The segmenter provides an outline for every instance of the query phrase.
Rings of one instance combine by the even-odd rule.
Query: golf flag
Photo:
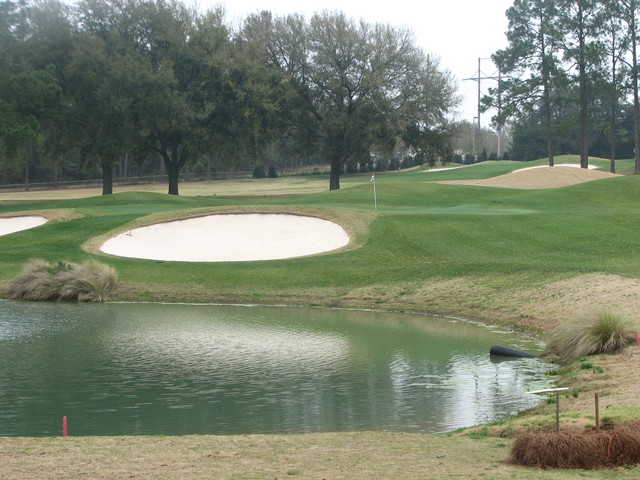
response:
[[[374,173],[371,177],[370,181],[373,185],[374,206],[374,209],[377,210],[377,201],[376,190],[375,177]]]

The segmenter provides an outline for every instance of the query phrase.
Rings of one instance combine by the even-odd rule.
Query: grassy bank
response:
[[[96,259],[116,268],[123,286],[116,299],[146,301],[186,301],[340,306],[440,313],[463,316],[544,334],[561,321],[606,306],[637,320],[640,292],[640,212],[636,204],[640,190],[640,177],[628,175],[555,189],[526,190],[440,184],[435,181],[491,178],[524,166],[515,162],[488,162],[483,165],[430,173],[419,170],[377,174],[378,211],[374,211],[369,175],[345,178],[342,191],[318,191],[306,184],[327,179],[287,179],[288,187],[270,179],[271,191],[259,182],[243,182],[242,188],[216,184],[200,185],[195,196],[171,197],[154,191],[118,193],[110,197],[54,198],[15,201],[0,194],[0,214],[41,213],[53,219],[47,225],[0,238],[0,286],[8,283],[31,257],[51,262]],[[545,428],[553,423],[551,404],[504,424],[482,427],[464,435],[434,436],[382,433],[355,433],[290,436],[0,439],[0,477],[13,478],[390,478],[638,478],[638,469],[598,472],[555,471],[541,472],[504,464],[512,440],[500,437],[521,428]],[[198,264],[127,259],[100,254],[99,241],[138,225],[197,214],[254,211],[309,213],[337,221],[351,233],[352,244],[339,252],[289,260]],[[572,390],[562,401],[563,421],[581,426],[592,420],[591,392],[604,391],[603,407],[618,421],[637,416],[640,387],[628,377],[638,359],[630,352],[621,360],[596,359],[603,372],[581,368],[579,362],[565,372],[564,380]],[[619,171],[628,168],[621,161]]]
[[[3,460],[0,473],[5,479],[75,479],[90,478],[98,480],[119,478],[154,479],[340,479],[345,480],[396,479],[409,480],[440,479],[479,479],[564,480],[580,478],[589,479],[637,479],[637,469],[611,471],[541,470],[524,468],[505,464],[504,459],[509,453],[511,440],[492,437],[442,437],[413,434],[365,433],[335,433],[292,436],[274,436],[252,435],[240,437],[231,436],[141,437],[104,437],[28,439],[0,439],[0,450]]]
[[[633,315],[638,297],[634,293],[640,274],[640,223],[636,201],[640,187],[636,176],[624,176],[557,189],[523,190],[438,184],[434,181],[497,176],[522,166],[519,162],[490,162],[486,165],[429,173],[419,170],[377,176],[378,210],[373,212],[372,191],[368,176],[347,178],[341,191],[305,194],[304,181],[318,182],[318,178],[302,179],[289,195],[266,195],[259,181],[261,196],[251,195],[251,183],[246,183],[243,196],[217,195],[218,184],[212,182],[208,195],[188,196],[175,197],[153,192],[129,192],[70,200],[14,201],[0,202],[0,215],[35,212],[58,217],[42,227],[0,238],[0,285],[6,284],[30,258],[41,258],[50,262],[98,259],[116,268],[124,286],[118,299],[149,301],[187,301],[342,306],[429,312],[460,315],[542,332],[576,310],[608,306]],[[338,221],[350,231],[353,245],[336,253],[287,260],[198,264],[127,259],[102,255],[98,249],[101,240],[137,225],[205,213],[258,210],[306,212]],[[270,183],[280,192],[277,182]]]

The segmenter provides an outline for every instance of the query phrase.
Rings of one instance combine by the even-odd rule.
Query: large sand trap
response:
[[[514,171],[507,174],[487,179],[471,180],[441,181],[435,183],[507,188],[520,189],[541,189],[558,188],[600,179],[614,177],[618,175],[592,169],[574,168],[574,165],[566,166],[558,166],[542,168],[528,168]]]
[[[8,217],[0,218],[0,236],[6,235],[20,231],[30,229],[42,225],[48,221],[47,217],[40,216],[20,216],[18,217]]]
[[[135,229],[112,238],[102,245],[101,251],[114,255],[132,258],[171,261],[204,262],[249,261],[281,259],[299,257],[334,250],[349,244],[349,236],[342,227],[332,222],[313,217],[285,214],[219,214],[161,223]]]

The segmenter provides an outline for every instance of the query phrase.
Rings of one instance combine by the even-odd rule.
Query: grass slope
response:
[[[640,297],[640,210],[636,205],[640,190],[640,177],[624,176],[552,190],[523,190],[436,184],[432,181],[490,178],[524,166],[517,162],[487,162],[482,165],[428,174],[418,168],[408,172],[377,174],[378,211],[374,211],[369,175],[345,177],[342,191],[303,194],[300,189],[284,196],[276,179],[273,196],[260,184],[260,195],[251,194],[253,182],[244,182],[241,196],[212,194],[193,197],[176,197],[150,192],[125,192],[106,197],[22,202],[0,200],[0,215],[33,212],[50,215],[53,220],[41,227],[0,237],[0,284],[6,284],[31,257],[79,262],[93,257],[115,267],[126,286],[118,298],[138,300],[182,300],[308,304],[452,313],[543,332],[582,308],[610,306],[636,319]],[[254,435],[250,436],[12,439],[0,439],[0,477],[19,479],[36,478],[289,478],[485,478],[560,479],[583,478],[638,478],[638,468],[591,472],[570,470],[542,471],[505,465],[512,439],[499,437],[521,428],[550,428],[556,406],[550,404],[500,425],[484,426],[467,435],[428,436],[377,432],[283,436]],[[102,238],[137,225],[207,212],[262,211],[307,212],[340,221],[354,237],[353,247],[336,253],[281,261],[196,264],[125,259],[100,254],[96,248]],[[561,384],[573,389],[562,401],[563,427],[593,422],[592,403],[585,397],[595,391],[604,392],[602,408],[616,421],[637,417],[640,382],[633,373],[640,353],[594,360],[604,373],[585,369],[578,363],[567,368]],[[618,171],[632,167],[631,162],[618,162]],[[558,158],[557,163],[576,162],[571,158]],[[595,159],[605,169],[609,162]]]
[[[6,284],[30,257],[55,262],[61,259],[76,262],[95,257],[117,268],[122,282],[127,286],[119,298],[133,300],[146,299],[310,304],[377,307],[470,315],[536,329],[541,325],[519,321],[528,314],[522,311],[495,316],[495,311],[510,312],[514,306],[504,303],[530,293],[532,286],[595,273],[640,279],[640,211],[635,204],[640,192],[640,180],[634,176],[623,176],[552,190],[524,190],[436,184],[431,181],[446,179],[483,178],[499,175],[523,166],[521,162],[487,162],[481,165],[426,174],[422,169],[377,175],[378,210],[373,212],[372,191],[368,176],[347,177],[350,187],[334,192],[279,196],[250,196],[250,186],[243,197],[204,196],[179,197],[147,192],[131,192],[83,199],[0,203],[0,213],[74,211],[73,218],[57,220],[35,229],[0,237],[0,284]],[[99,254],[96,239],[148,222],[218,211],[247,211],[304,211],[334,219],[350,228],[357,247],[326,255],[262,262],[237,262],[200,264],[126,259]],[[508,285],[512,295],[501,298],[473,293],[488,289],[498,292]]]

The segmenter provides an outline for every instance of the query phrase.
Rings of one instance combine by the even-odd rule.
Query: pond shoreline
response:
[[[546,281],[527,284],[518,276],[511,279],[508,274],[499,279],[492,276],[471,278],[461,277],[428,279],[407,285],[398,283],[337,291],[331,288],[316,288],[309,290],[297,290],[293,287],[274,291],[265,290],[248,294],[231,289],[224,291],[203,290],[197,285],[169,284],[142,285],[137,283],[124,283],[111,301],[124,301],[160,303],[191,303],[276,305],[365,310],[460,318],[489,325],[499,325],[543,339],[561,322],[597,311],[604,306],[610,306],[618,312],[634,318],[637,309],[640,280],[611,274],[594,273],[577,275],[559,275]],[[494,285],[499,281],[500,287]]]

